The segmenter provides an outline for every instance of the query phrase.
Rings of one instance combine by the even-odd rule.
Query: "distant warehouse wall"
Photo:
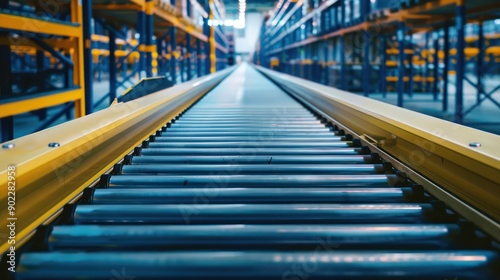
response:
[[[240,37],[237,31],[235,37],[235,47],[236,53],[243,56],[243,57],[247,57],[253,53],[255,48],[256,44],[260,31],[263,20],[264,14],[260,13],[248,13],[246,16],[246,26],[243,35]]]

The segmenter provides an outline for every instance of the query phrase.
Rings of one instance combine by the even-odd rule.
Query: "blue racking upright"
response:
[[[499,84],[485,89],[484,77],[499,74],[500,48],[498,44],[500,25],[495,23],[500,7],[500,2],[492,0],[412,0],[404,1],[382,0],[299,0],[295,1],[283,1],[282,5],[276,6],[264,25],[254,58],[255,62],[264,66],[273,68],[283,72],[367,96],[373,93],[382,93],[384,97],[390,92],[397,93],[397,105],[404,106],[407,99],[416,94],[431,94],[434,100],[441,100],[443,111],[451,110],[456,123],[472,123],[464,118],[487,99],[500,109],[500,103],[492,96],[500,90]],[[470,106],[464,106],[464,82],[476,88],[476,102]],[[450,108],[448,86],[452,81],[456,90],[453,95],[454,107]],[[484,31],[487,25],[488,33]]]

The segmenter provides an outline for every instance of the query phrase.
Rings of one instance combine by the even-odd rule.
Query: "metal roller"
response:
[[[312,118],[315,116],[309,112],[287,112],[283,113],[279,112],[255,112],[252,110],[241,111],[227,112],[223,110],[217,110],[212,112],[188,112],[184,115],[187,117],[215,117],[219,118],[230,117],[236,117],[244,115],[249,116],[266,117],[271,118],[276,117],[274,118],[279,118],[281,114],[286,118],[303,117],[308,117]]]
[[[325,127],[305,127],[295,128],[281,127],[277,126],[275,127],[269,126],[261,127],[257,126],[251,127],[244,127],[240,126],[234,127],[212,127],[208,126],[202,127],[192,127],[172,126],[166,130],[172,132],[250,132],[254,134],[263,133],[273,133],[271,132],[280,133],[305,133],[326,132],[330,132],[329,128]]]
[[[142,150],[142,155],[220,155],[218,156],[233,155],[268,155],[272,156],[279,155],[356,155],[360,154],[361,150],[360,148],[297,148],[293,149],[287,148],[272,148],[262,147],[257,144],[248,143],[248,147],[234,148],[146,148]]]
[[[297,104],[296,102],[292,101],[289,105],[283,106],[263,106],[260,103],[259,106],[240,106],[237,108],[232,108],[217,106],[208,107],[202,104],[193,108],[188,112],[194,113],[198,112],[202,113],[213,112],[211,113],[223,112],[227,112],[248,113],[252,114],[253,113],[274,113],[279,111],[288,113],[292,115],[302,113],[311,113],[311,111]]]
[[[271,123],[275,121],[292,122],[297,121],[320,121],[315,117],[297,117],[275,116],[250,116],[252,117],[246,116],[223,116],[215,117],[193,116],[184,115],[178,120],[187,121],[196,121],[211,122],[216,121],[214,122],[221,121],[247,121],[251,120],[253,121],[260,122]]]
[[[221,128],[225,128],[223,129],[229,128],[234,129],[245,128],[252,129],[257,128],[261,128],[265,125],[274,128],[300,129],[325,129],[325,124],[297,124],[285,122],[281,123],[276,123],[271,121],[265,124],[261,123],[249,123],[231,124],[209,123],[204,123],[188,124],[184,123],[180,125],[176,123],[170,126],[173,128],[182,128],[197,129],[212,128],[215,130]]]
[[[334,133],[314,135],[288,134],[273,134],[265,135],[267,134],[253,135],[231,135],[225,136],[221,135],[201,136],[194,137],[187,135],[177,135],[180,133],[165,133],[160,136],[155,136],[155,139],[158,139],[157,142],[177,141],[181,142],[229,142],[234,141],[241,142],[246,142],[250,141],[254,142],[265,141],[276,141],[303,142],[310,141],[308,142],[321,141],[344,141],[347,137],[333,134]]]
[[[130,189],[110,188],[108,189],[98,189],[94,190],[91,200],[92,204],[180,204],[184,203],[188,204],[197,202],[215,204],[250,203],[325,203],[370,203],[403,202],[413,200],[416,196],[411,188],[360,188],[356,189],[348,188],[248,188],[186,188],[166,189],[150,188]]]
[[[54,227],[48,240],[50,248],[57,250],[123,250],[138,249],[155,251],[181,248],[187,246],[196,250],[203,250],[208,248],[243,249],[257,249],[266,250],[279,249],[283,250],[302,249],[314,249],[323,243],[328,244],[334,249],[386,248],[409,249],[443,249],[460,247],[463,241],[459,226],[452,224],[427,225],[387,224],[375,225],[242,225],[192,225],[188,226],[170,225],[148,225],[142,226],[118,225],[114,226],[104,225],[92,225],[58,226]]]
[[[321,142],[325,142],[329,143],[337,141],[344,141],[346,137],[340,136],[336,136],[332,135],[327,137],[289,137],[277,135],[273,135],[272,138],[264,137],[259,137],[255,136],[251,137],[247,136],[211,137],[196,137],[170,136],[168,133],[164,136],[159,136],[155,137],[155,142],[217,142],[221,143],[226,142],[254,142],[265,141],[270,142],[270,140],[284,142],[299,142],[306,143],[315,142],[313,143]]]
[[[231,124],[231,125],[235,124],[239,125],[240,124],[253,124],[266,125],[279,124],[283,125],[287,124],[300,125],[325,125],[320,122],[322,121],[316,120],[303,121],[288,119],[290,120],[247,120],[242,119],[240,120],[224,120],[216,119],[208,120],[204,118],[201,118],[197,120],[186,120],[183,118],[181,118],[175,121],[175,125],[190,125],[209,124],[220,125],[224,124],[227,125]]]
[[[251,147],[274,148],[287,148],[291,149],[300,148],[307,148],[311,147],[328,148],[351,147],[353,142],[347,141],[317,142],[292,142],[270,141],[256,141],[252,142],[248,141],[246,142],[167,142],[151,142],[149,145],[150,148],[216,148],[220,147],[227,148],[240,148]]]
[[[314,224],[321,223],[416,223],[428,220],[427,216],[432,213],[432,206],[428,204],[312,204],[208,204],[200,200],[204,198],[210,202],[210,197],[200,197],[199,203],[170,205],[166,204],[145,205],[125,204],[95,205],[77,205],[73,217],[73,223],[78,224],[200,224],[283,224],[306,223]]]
[[[140,187],[175,188],[188,187],[192,188],[217,187],[261,187],[265,188],[274,187],[305,187],[310,188],[317,187],[380,187],[393,186],[402,183],[398,177],[391,174],[385,175],[288,175],[284,176],[280,175],[239,175],[238,170],[233,170],[229,169],[219,174],[207,175],[187,175],[183,176],[149,175],[113,175],[109,180],[109,187],[133,188]]]
[[[131,157],[130,162],[132,164],[173,164],[171,163],[184,164],[243,164],[247,163],[252,164],[327,164],[344,163],[357,164],[370,163],[373,161],[371,156],[363,155],[349,155],[343,156],[339,155],[327,156],[290,156],[281,155],[277,156],[198,156],[139,156]]]
[[[228,171],[242,175],[247,174],[254,174],[258,175],[269,174],[280,174],[284,175],[291,174],[345,174],[370,174],[383,173],[385,170],[382,164],[359,164],[355,165],[349,164],[335,164],[331,165],[323,164],[296,165],[286,164],[235,164],[228,165],[198,165],[194,164],[183,166],[176,164],[172,164],[124,165],[122,171],[123,174],[170,174],[174,175],[187,174],[199,175],[197,174],[220,174]]]
[[[125,252],[118,254],[111,252],[74,252],[32,253],[23,255],[22,260],[23,279],[53,280],[58,279],[111,279],[113,270],[116,275],[128,275],[142,279],[286,279],[302,279],[298,276],[308,276],[313,279],[431,279],[472,279],[481,274],[481,279],[490,280],[496,279],[491,268],[499,265],[498,257],[494,252],[477,250],[451,251],[349,251],[331,249],[328,244],[313,251],[274,251],[268,252],[256,251],[213,251],[193,252],[187,251],[165,252]]]
[[[256,114],[251,114],[229,113],[220,112],[220,113],[214,112],[216,113],[206,113],[202,114],[202,113],[195,114],[187,113],[183,115],[188,119],[203,118],[224,118],[228,119],[239,118],[257,119],[280,120],[286,120],[303,119],[308,118],[309,120],[317,118],[313,114],[309,113],[293,114],[286,114],[284,115],[280,113],[272,114],[274,113]]]
[[[203,132],[199,131],[169,131],[168,136],[198,137],[212,137],[225,136],[223,137],[232,136],[236,136],[255,137],[267,139],[274,139],[274,137],[287,137],[291,138],[316,137],[325,137],[337,135],[335,132],[329,131],[318,131],[313,133],[309,132],[300,133],[292,132],[288,132],[268,130],[262,130],[260,131],[255,131],[251,132],[247,131],[207,131]]]

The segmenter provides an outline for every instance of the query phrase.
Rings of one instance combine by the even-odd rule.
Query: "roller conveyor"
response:
[[[302,279],[499,279],[500,260],[498,252],[483,235],[477,233],[474,226],[433,197],[351,136],[336,127],[324,122],[318,115],[294,99],[252,68],[243,65],[189,109],[167,124],[108,174],[102,176],[97,187],[86,190],[78,203],[67,205],[57,222],[41,227],[33,239],[33,249],[22,254],[16,277],[20,279],[112,279],[118,275],[124,279]]]

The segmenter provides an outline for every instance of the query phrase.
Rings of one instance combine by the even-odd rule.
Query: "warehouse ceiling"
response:
[[[246,13],[262,12],[266,12],[267,11],[272,10],[276,2],[276,0],[246,0]],[[226,10],[226,14],[228,18],[232,18],[230,17],[236,18],[238,15],[238,7],[239,1],[237,0],[225,0],[223,2],[225,6]]]

